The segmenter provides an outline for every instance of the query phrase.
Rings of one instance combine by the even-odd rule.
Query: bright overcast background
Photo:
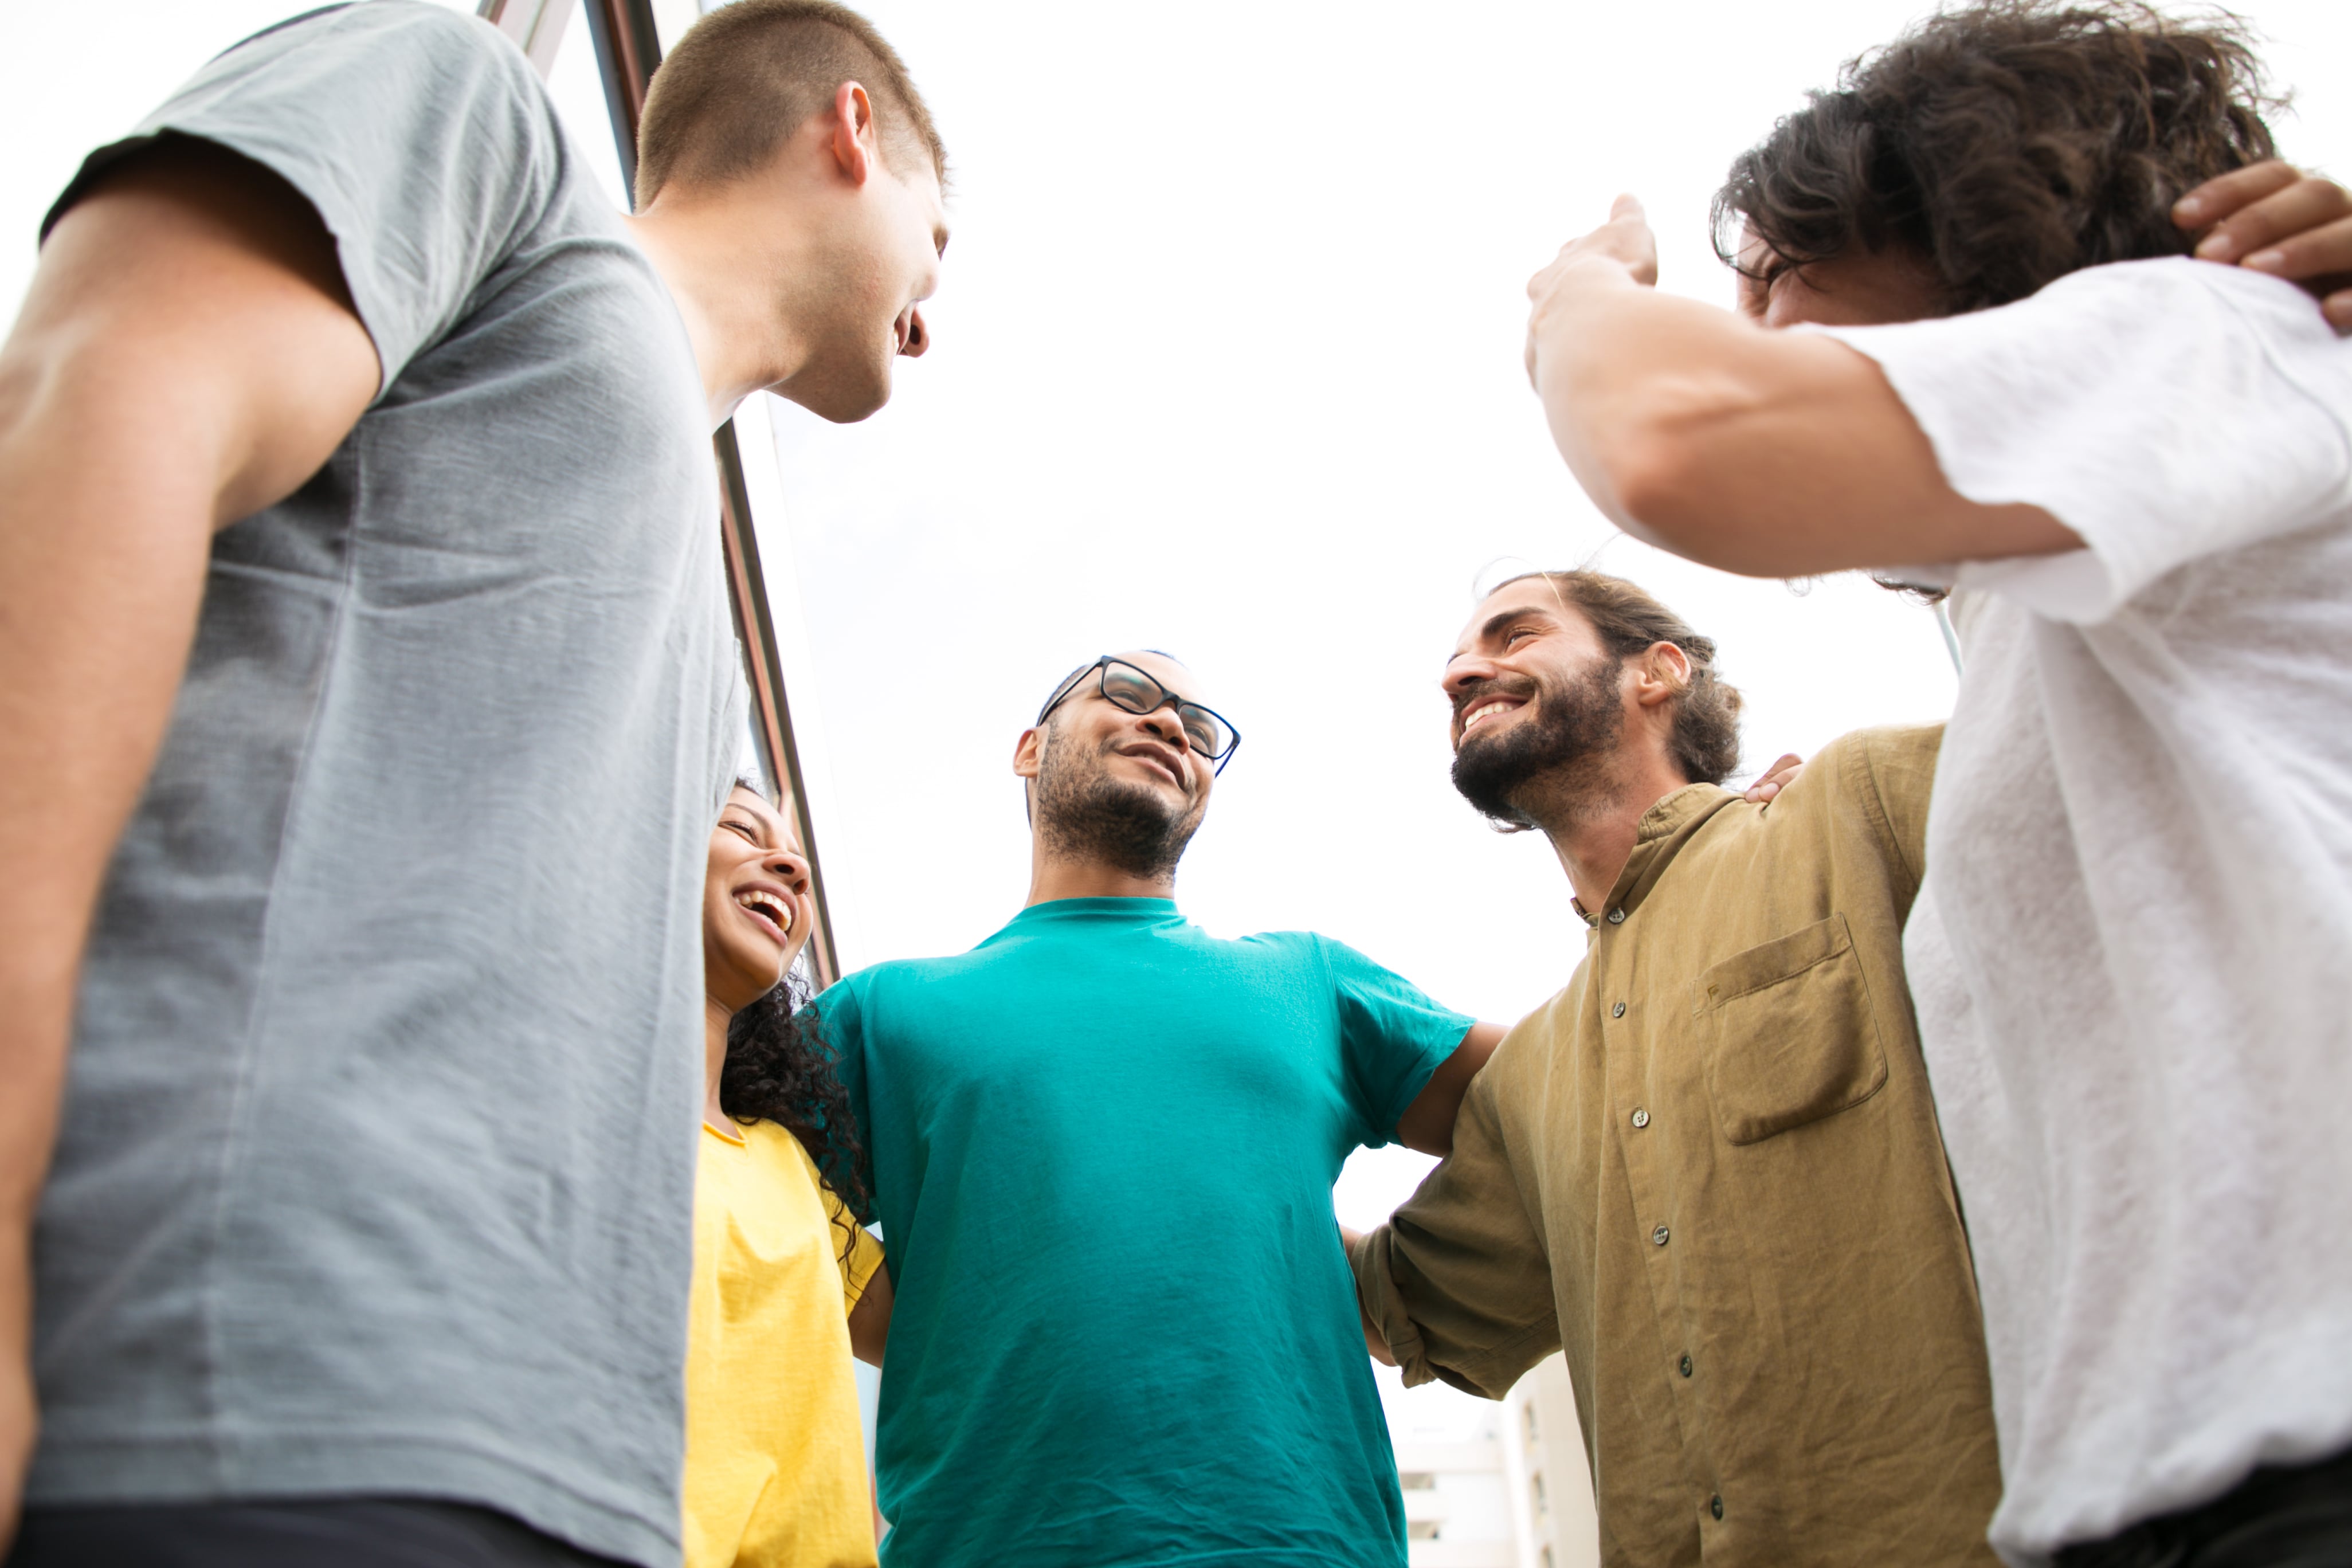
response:
[[[902,364],[893,404],[856,427],[775,411],[788,515],[762,521],[779,586],[796,581],[806,645],[789,636],[820,844],[845,962],[961,950],[988,935],[1023,903],[1030,850],[1008,759],[1016,735],[1061,672],[1102,652],[1146,644],[1177,652],[1245,736],[1180,878],[1181,906],[1214,932],[1311,927],[1349,942],[1465,1012],[1514,1020],[1563,984],[1584,946],[1563,876],[1540,838],[1494,835],[1453,795],[1438,673],[1491,563],[1597,564],[1645,584],[1721,644],[1723,672],[1747,694],[1749,767],[1865,724],[1942,718],[1955,681],[1929,614],[1851,578],[1799,589],[1696,569],[1616,536],[1581,498],[1552,447],[1520,366],[1527,277],[1628,190],[1648,204],[1668,289],[1727,305],[1730,281],[1708,248],[1706,202],[1728,162],[1850,58],[1924,12],[1913,0],[1410,5],[1203,0],[1186,5],[869,0],[866,9],[910,62],[951,152],[953,234],[927,359]],[[215,49],[300,7],[295,0],[16,1],[10,20],[26,68],[0,104],[0,300],[14,301],[31,269],[36,221],[85,150],[118,135]],[[2275,127],[2290,157],[2352,174],[2352,7],[2338,0],[2252,0],[2276,80],[2305,94]],[[600,168],[613,168],[583,21],[574,16],[556,72],[558,99]],[[1380,1217],[1427,1163],[1394,1150],[1351,1163],[1339,1205],[1359,1224]]]

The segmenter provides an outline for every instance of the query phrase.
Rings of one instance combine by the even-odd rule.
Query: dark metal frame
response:
[[[1146,669],[1114,656],[1107,655],[1072,677],[1048,699],[1036,716],[1035,724],[1040,727],[1058,706],[1081,689],[1087,675],[1098,675],[1098,693],[1111,704],[1131,713],[1147,714],[1173,704],[1181,722],[1186,710],[1207,715],[1220,725],[1230,738],[1223,751],[1213,753],[1202,749],[1198,741],[1188,736],[1189,749],[1212,762],[1217,775],[1237,750],[1242,738],[1236,727],[1213,710],[1171,692]],[[1112,694],[1108,683],[1108,672],[1114,667],[1131,672],[1161,695],[1150,707],[1138,710]]]
[[[804,955],[819,989],[840,975],[838,954],[788,700],[772,612],[768,600],[744,470],[732,419],[713,437],[720,495],[720,524],[730,600],[746,662],[754,728],[768,774],[779,791],[781,806],[794,823],[811,870],[814,924]],[[661,59],[661,44],[650,0],[480,0],[479,14],[522,45],[543,77],[550,71],[572,7],[585,6],[625,185],[633,194],[636,171],[635,142],[648,84]]]

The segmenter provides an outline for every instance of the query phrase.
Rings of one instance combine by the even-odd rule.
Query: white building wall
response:
[[[1403,1490],[1410,1568],[1598,1568],[1597,1525],[1572,1391],[1562,1362],[1556,1355],[1537,1366],[1499,1403],[1482,1400],[1439,1384],[1406,1391],[1393,1369],[1377,1368]]]

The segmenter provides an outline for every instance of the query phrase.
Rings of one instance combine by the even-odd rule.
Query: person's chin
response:
[[[878,367],[861,365],[855,371],[831,375],[814,383],[781,389],[782,395],[831,423],[854,424],[869,418],[887,405],[893,392],[891,362],[886,358]]]

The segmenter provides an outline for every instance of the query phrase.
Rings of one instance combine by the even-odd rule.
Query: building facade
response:
[[[1393,1369],[1381,1369],[1381,1383],[1402,1488],[1411,1568],[1598,1568],[1599,1550],[1590,1478],[1570,1382],[1557,1354],[1536,1366],[1498,1403],[1482,1400],[1438,1384],[1406,1392]]]

